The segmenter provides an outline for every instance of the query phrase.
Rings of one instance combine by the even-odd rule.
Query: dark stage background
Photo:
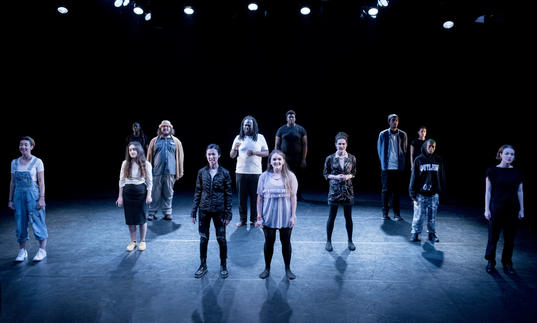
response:
[[[357,192],[378,192],[380,182],[376,143],[378,132],[388,127],[386,116],[391,113],[400,114],[400,127],[413,139],[420,124],[428,126],[428,137],[437,140],[439,153],[445,158],[448,177],[448,191],[444,202],[481,206],[483,202],[485,168],[495,164],[495,154],[500,144],[511,143],[517,148],[517,165],[526,173],[526,200],[531,201],[534,183],[531,162],[537,147],[529,135],[533,117],[525,100],[529,88],[521,79],[528,55],[522,52],[516,36],[520,31],[506,19],[504,1],[393,1],[374,19],[360,17],[360,1],[313,1],[312,15],[304,18],[297,13],[298,1],[265,1],[257,14],[247,13],[244,1],[195,2],[196,15],[187,18],[182,12],[183,1],[152,1],[153,21],[147,22],[132,13],[132,7],[116,9],[111,1],[71,1],[69,15],[57,14],[54,0],[9,4],[11,15],[5,20],[4,71],[4,126],[0,129],[4,144],[2,182],[3,192],[7,198],[9,161],[18,156],[18,138],[23,135],[33,136],[37,143],[34,153],[45,161],[47,197],[57,199],[115,195],[120,166],[124,156],[124,142],[133,121],[139,121],[148,137],[154,137],[160,120],[169,119],[185,149],[185,176],[176,186],[176,190],[192,190],[197,170],[205,164],[204,150],[208,143],[218,143],[223,149],[222,166],[234,171],[235,162],[227,156],[243,116],[254,115],[271,148],[276,130],[285,123],[285,111],[291,108],[297,112],[297,122],[308,130],[309,148],[306,188],[324,191],[327,185],[322,176],[323,159],[335,150],[334,137],[339,130],[350,134],[348,151],[359,157]],[[454,12],[456,25],[452,30],[442,30],[442,15]],[[495,14],[480,25],[473,22],[483,11]],[[531,205],[526,205],[527,216],[531,216]]]

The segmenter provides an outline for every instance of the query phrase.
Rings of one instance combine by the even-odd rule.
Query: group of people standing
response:
[[[286,275],[289,280],[297,277],[290,269],[291,255],[291,234],[296,221],[297,200],[303,200],[299,186],[306,166],[307,148],[307,134],[305,129],[296,123],[296,113],[290,109],[286,114],[287,123],[276,131],[275,148],[270,153],[264,136],[259,133],[257,122],[253,116],[246,116],[242,121],[239,133],[233,141],[229,157],[237,159],[235,177],[239,203],[240,221],[236,224],[238,228],[247,224],[249,210],[251,223],[263,229],[265,240],[264,248],[265,268],[258,277],[263,279],[269,277],[276,234],[279,230]],[[146,250],[147,221],[156,220],[158,211],[162,211],[165,220],[173,220],[172,204],[174,183],[183,176],[184,151],[181,142],[176,136],[171,121],[163,120],[159,125],[157,136],[149,141],[138,123],[133,124],[133,134],[128,137],[125,158],[121,165],[117,206],[124,206],[125,220],[131,236],[126,251]],[[524,218],[522,177],[519,171],[511,165],[516,152],[511,145],[503,145],[498,152],[497,159],[501,161],[497,166],[489,168],[486,175],[485,217],[489,222],[489,237],[485,257],[488,261],[486,269],[490,274],[494,271],[496,247],[502,228],[504,232],[504,245],[502,261],[506,273],[514,273],[512,262],[516,219]],[[206,149],[207,165],[198,171],[191,214],[192,222],[198,224],[200,239],[200,265],[195,274],[196,279],[202,277],[208,272],[206,261],[210,222],[212,218],[220,250],[220,275],[224,278],[229,275],[226,262],[227,256],[226,227],[232,219],[232,181],[229,171],[218,164],[222,149],[216,144],[209,144]],[[19,249],[16,261],[21,262],[27,258],[28,222],[32,224],[35,237],[41,245],[33,261],[40,261],[46,257],[45,192],[43,161],[30,153],[36,144],[32,138],[25,136],[19,140],[20,157],[12,161],[9,200],[9,207],[15,211]],[[438,243],[435,226],[439,195],[444,190],[445,174],[442,159],[436,153],[436,141],[426,138],[426,127],[420,127],[417,138],[411,143],[410,155],[411,173],[408,193],[415,204],[410,240],[418,242],[425,217],[427,221],[428,240]],[[326,251],[333,251],[331,239],[338,208],[342,206],[345,219],[349,249],[354,251],[352,212],[354,201],[353,179],[357,171],[357,158],[347,151],[349,136],[342,131],[335,136],[335,152],[325,159],[323,174],[329,185],[328,201],[329,213],[326,225]],[[401,221],[399,200],[406,167],[407,134],[398,128],[399,118],[395,113],[388,116],[389,128],[379,133],[377,148],[381,169],[382,195],[382,219],[390,221],[389,208],[393,209],[394,220]],[[262,171],[262,158],[269,156],[266,171]],[[137,225],[140,232],[140,240],[137,244]]]

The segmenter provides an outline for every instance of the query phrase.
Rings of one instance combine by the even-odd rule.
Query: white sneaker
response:
[[[28,255],[27,250],[25,248],[21,248],[19,251],[17,256],[15,260],[17,262],[23,262],[26,258],[27,260]]]
[[[40,248],[39,249],[34,258],[33,257],[33,261],[37,262],[43,260],[47,255],[46,251]]]

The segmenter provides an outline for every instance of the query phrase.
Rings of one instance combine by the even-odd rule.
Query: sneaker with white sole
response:
[[[43,249],[39,248],[39,249],[34,258],[33,257],[33,261],[38,262],[43,260],[47,255],[46,251]]]
[[[17,256],[15,260],[17,262],[22,262],[27,259],[28,255],[27,250],[25,248],[21,248],[19,251]]]
[[[136,247],[136,241],[131,241],[126,248],[127,251],[129,252],[133,251]]]
[[[139,244],[138,249],[140,251],[144,251],[146,248],[146,243],[145,241],[141,241]]]

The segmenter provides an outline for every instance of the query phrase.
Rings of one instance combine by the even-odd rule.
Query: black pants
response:
[[[382,190],[381,198],[382,200],[383,206],[382,210],[383,214],[387,215],[389,211],[389,203],[391,197],[391,204],[393,211],[395,215],[400,215],[400,196],[403,177],[403,172],[396,170],[387,170],[381,172]]]
[[[244,174],[236,173],[236,181],[239,203],[240,222],[247,223],[248,203],[248,197],[250,200],[250,221],[254,223],[257,221],[257,189],[259,174]]]
[[[286,160],[290,170],[295,174],[298,183],[302,185],[303,181],[304,168],[301,167],[301,160]],[[298,185],[297,192],[297,198],[300,200],[304,199],[303,198],[301,185]]]
[[[501,204],[492,202],[490,206],[491,213],[491,217],[489,221],[488,240],[485,257],[487,260],[495,262],[497,244],[498,242],[501,230],[503,229],[504,244],[501,262],[505,265],[507,264],[512,265],[512,259],[518,212],[518,206],[516,206],[512,203]]]
[[[212,218],[216,233],[216,235],[220,250],[220,255],[221,263],[226,264],[227,252],[226,231],[226,227],[224,223],[224,213],[218,213],[206,212],[199,210],[199,223],[200,245],[200,257],[203,262],[207,257],[207,250],[210,233],[210,223]]]
[[[265,236],[264,252],[265,262],[266,268],[270,268],[272,258],[274,249],[274,245],[276,238],[276,231],[279,230],[280,232],[280,239],[282,246],[282,252],[284,263],[286,268],[290,268],[290,265],[292,250],[290,239],[292,231],[292,228],[284,228],[276,229],[267,227],[263,227],[263,231]]]
[[[329,204],[329,215],[326,226],[327,236],[327,241],[331,241],[332,234],[335,220],[339,206],[339,204]],[[352,204],[343,204],[344,215],[346,224],[346,228],[348,239],[348,241],[352,241],[353,228],[352,213]]]

